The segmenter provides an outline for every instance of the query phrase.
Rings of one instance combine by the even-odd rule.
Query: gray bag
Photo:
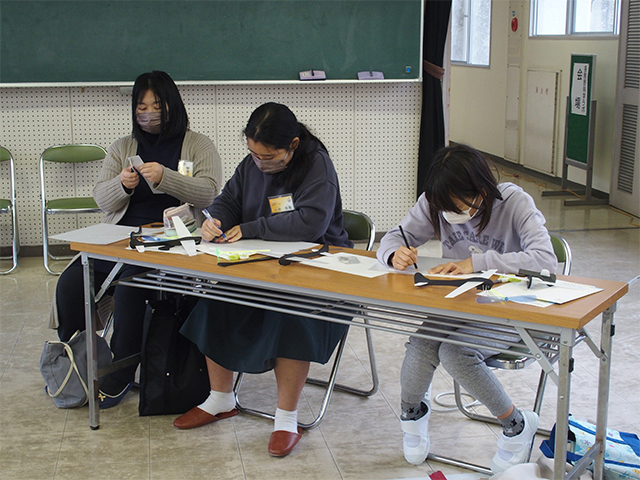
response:
[[[46,383],[47,392],[53,399],[58,408],[72,408],[85,405],[88,400],[87,373],[86,338],[85,331],[77,331],[68,342],[55,341],[45,342],[40,361],[40,371]],[[98,368],[102,368],[112,363],[112,354],[105,339],[96,335],[98,355]]]

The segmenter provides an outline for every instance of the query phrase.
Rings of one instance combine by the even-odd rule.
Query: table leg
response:
[[[83,275],[85,310],[86,345],[87,355],[87,379],[89,394],[88,398],[90,419],[90,428],[94,430],[99,428],[98,387],[98,373],[97,346],[95,337],[97,328],[97,313],[95,303],[93,266],[93,259],[89,258],[87,254],[83,252],[81,255],[81,261],[83,269]]]
[[[576,335],[575,330],[569,329],[563,329],[561,333],[560,350],[560,357],[558,363],[559,385],[558,383],[557,410],[555,440],[554,480],[563,480],[565,477],[565,461],[567,448],[568,426],[568,420],[570,400],[571,367],[572,353]]]
[[[602,313],[601,339],[601,350],[603,355],[600,359],[600,363],[598,389],[596,431],[596,443],[600,443],[602,446],[600,453],[596,458],[594,464],[594,480],[603,480],[603,475],[604,459],[606,444],[606,433],[608,409],[611,362],[613,327],[613,318],[616,307],[615,303]]]

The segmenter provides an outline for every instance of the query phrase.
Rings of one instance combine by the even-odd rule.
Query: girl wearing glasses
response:
[[[352,246],[343,227],[342,205],[337,175],[326,148],[295,116],[285,104],[265,103],[252,113],[244,131],[249,152],[208,210],[211,216],[202,226],[202,235],[205,240],[220,242],[234,242],[243,238],[256,238],[279,241],[302,241],[348,247]],[[346,330],[344,325],[201,298],[180,331],[198,346],[206,356],[211,388],[210,396],[206,401],[175,420],[174,426],[180,429],[194,428],[237,414],[233,385],[234,372],[259,373],[274,369],[278,394],[274,426],[268,445],[269,454],[280,457],[288,455],[301,438],[297,422],[297,404],[308,373],[310,362],[326,363]]]

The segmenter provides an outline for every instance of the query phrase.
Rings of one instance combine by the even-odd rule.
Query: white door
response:
[[[640,129],[638,125],[638,111],[640,103],[640,55],[637,50],[640,42],[640,0],[623,0],[622,5],[618,68],[618,78],[616,104],[614,152],[610,204],[635,216],[640,216]]]
[[[524,152],[522,164],[527,167],[550,175],[554,174],[556,150],[557,97],[559,73],[555,71],[527,70],[526,103],[526,112],[524,138]]]

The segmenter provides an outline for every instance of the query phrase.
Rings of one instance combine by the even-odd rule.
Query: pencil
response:
[[[399,229],[405,244],[408,249],[410,249],[410,247],[408,241],[406,237],[403,229],[401,225],[399,225]],[[413,264],[417,272],[419,270],[418,267],[419,266],[415,263]]]

